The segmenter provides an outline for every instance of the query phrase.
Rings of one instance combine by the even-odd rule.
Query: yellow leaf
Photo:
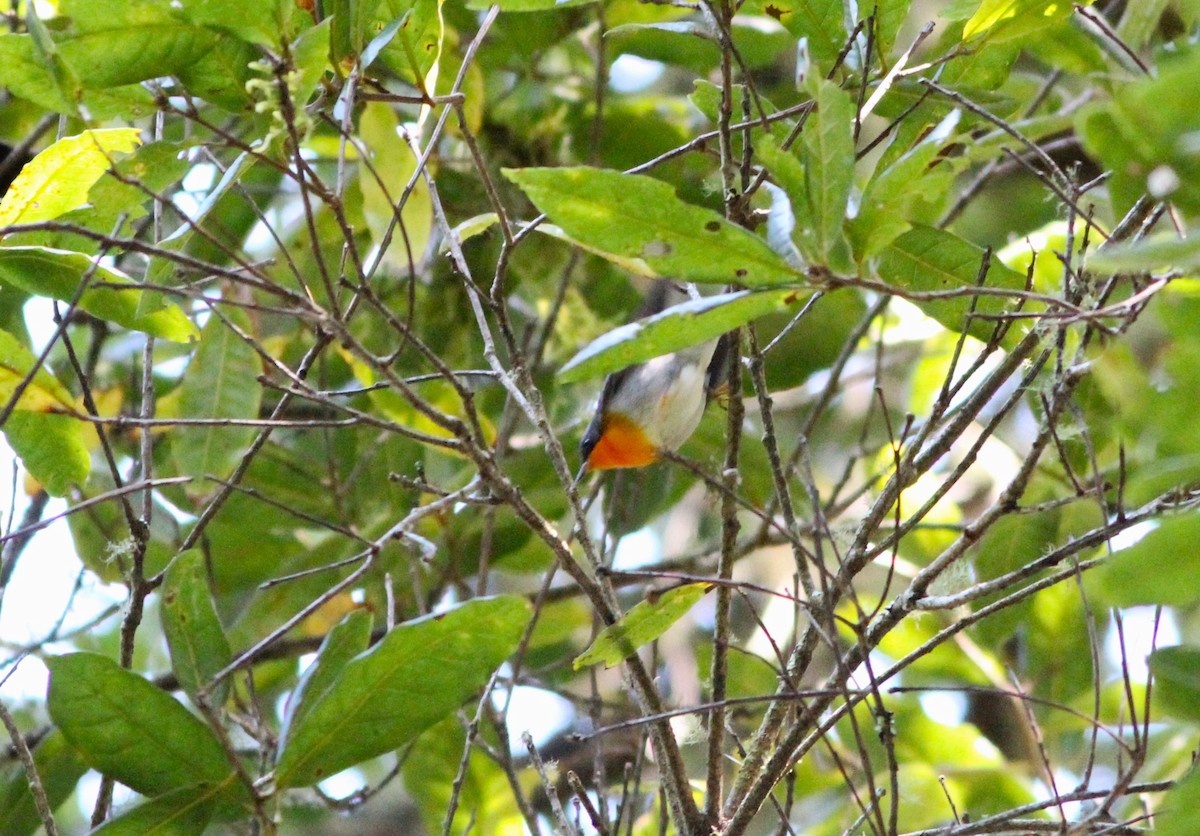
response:
[[[0,227],[52,219],[86,204],[90,188],[112,165],[112,154],[131,152],[140,142],[138,128],[91,130],[59,140],[41,152],[22,169],[0,202]]]
[[[324,636],[350,612],[362,606],[355,602],[349,593],[343,593],[331,599],[302,621],[298,628],[301,634],[307,636]]]
[[[111,418],[119,415],[124,399],[124,390],[118,387],[92,391],[93,397],[97,410],[98,415],[105,418]],[[90,452],[98,448],[100,443],[97,427],[93,422],[85,421],[83,429],[83,438],[86,449]],[[86,414],[82,396],[78,400],[76,408],[80,414]]]
[[[966,24],[963,31],[963,39],[965,40],[992,27],[1001,21],[1015,16],[1017,11],[1015,0],[986,0]]]
[[[69,412],[75,409],[75,400],[71,394],[45,367],[40,366],[22,392],[14,409],[41,412]],[[29,375],[36,363],[36,356],[14,336],[0,330],[0,407],[6,405]]]

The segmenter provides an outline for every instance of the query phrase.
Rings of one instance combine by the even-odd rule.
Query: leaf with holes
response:
[[[160,615],[172,662],[172,667],[182,689],[195,701],[200,690],[231,661],[231,649],[215,610],[201,550],[191,549],[177,555],[166,570],[161,591]],[[223,705],[228,692],[228,682],[224,682],[212,693],[212,706]]]
[[[803,272],[788,264],[759,237],[727,221],[715,212],[680,201],[670,185],[652,178],[590,167],[506,169],[504,174],[523,189],[536,206],[573,239],[607,258],[640,260],[654,275],[704,283],[739,283],[753,288],[796,283],[804,278]]]

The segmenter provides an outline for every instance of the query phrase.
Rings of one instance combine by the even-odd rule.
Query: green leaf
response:
[[[723,283],[734,282],[749,286],[769,286],[796,282],[803,274],[774,253],[762,239],[732,224],[714,212],[680,201],[670,185],[652,178],[587,167],[504,169],[505,176],[523,189],[530,199],[572,238],[602,254],[642,261],[653,274],[697,282]]]
[[[329,67],[331,20],[327,19],[308,29],[301,34],[292,45],[291,50],[293,63],[299,75],[291,85],[291,93],[299,104],[307,103]]]
[[[668,308],[659,313],[617,328],[599,337],[571,358],[560,370],[559,377],[563,382],[575,382],[601,376],[662,355],[714,339],[731,330],[767,314],[787,309],[808,296],[808,291],[793,289],[755,292],[743,291],[691,300]]]
[[[847,42],[848,36],[845,25],[844,2],[813,2],[809,0],[750,0],[743,8],[744,12],[771,17],[783,24],[788,31],[797,38],[807,38],[809,54],[822,69],[831,69],[836,58]]]
[[[955,90],[974,92],[972,98],[978,103],[987,105],[995,112],[1012,106],[996,95],[980,95],[987,91],[997,91],[1009,79],[1012,68],[1021,50],[1021,43],[992,43],[983,48],[958,50],[959,54],[946,64],[940,79],[941,84]],[[907,82],[901,82],[896,88],[905,88]],[[917,93],[913,89],[914,101]]]
[[[0,35],[0,79],[19,95],[56,111],[76,115],[82,103],[85,117],[95,118],[119,114],[130,117],[153,112],[153,97],[139,82],[174,74],[198,97],[234,110],[250,103],[243,86],[248,77],[248,63],[258,56],[254,47],[213,28],[196,25],[184,18],[179,5],[163,2],[109,3],[98,0],[60,0],[57,16],[46,26],[31,15],[30,30],[39,40],[26,35]],[[224,20],[222,28],[237,32],[243,31],[242,20],[257,28],[267,7],[258,2],[250,13],[238,5],[239,13]],[[197,0],[198,8],[211,4]],[[281,13],[292,4],[280,4]]]
[[[1200,807],[1200,771],[1193,769],[1190,774],[1180,780],[1163,798],[1155,816],[1153,833],[1157,836],[1194,836],[1196,823],[1196,812]]]
[[[915,145],[876,175],[865,190],[857,216],[850,222],[849,230],[856,257],[861,261],[872,257],[913,226],[912,207],[921,199],[937,199],[952,186],[955,173],[951,163],[937,159],[942,150],[954,137],[961,113],[957,109],[952,111]]]
[[[331,22],[331,39],[334,60],[340,62],[346,59],[361,56],[364,48],[375,35],[373,25],[381,0],[332,0],[328,8]]]
[[[367,44],[362,50],[360,56],[360,65],[363,70],[369,68],[384,50],[392,43],[402,26],[408,23],[411,16],[411,10],[400,17],[393,20],[381,29]]]
[[[222,784],[236,779],[222,747],[211,731],[173,698],[139,676],[98,654],[82,652],[54,657],[46,661],[51,673],[47,705],[51,717],[71,744],[90,766],[145,795],[156,795],[201,781]]]
[[[820,80],[815,97],[817,108],[806,123],[801,137],[805,151],[805,169],[808,195],[815,225],[812,231],[818,263],[828,265],[837,270],[848,269],[846,246],[842,230],[854,174],[855,155],[853,133],[855,106],[849,95],[832,82]]]
[[[546,221],[534,227],[534,231],[567,243],[584,251],[598,256],[623,269],[634,275],[650,279],[657,279],[659,275],[640,258],[628,258],[607,252],[597,247],[580,241],[567,234],[562,228]]]
[[[213,814],[216,800],[220,793],[219,787],[206,783],[182,787],[141,803],[121,813],[97,829],[90,832],[90,836],[202,836]]]
[[[72,485],[85,483],[90,471],[90,457],[85,437],[85,425],[72,415],[60,413],[75,410],[75,400],[68,390],[43,366],[33,375],[3,427],[8,443],[20,458],[26,470],[54,496],[65,496]],[[0,404],[10,403],[19,385],[28,378],[36,363],[36,357],[17,338],[0,330]]]
[[[60,92],[54,77],[40,57],[30,36],[10,33],[5,33],[0,36],[0,84],[9,89],[12,94],[54,111],[68,113],[75,112],[76,104]]]
[[[381,246],[389,230],[393,229],[384,262],[406,274],[414,264],[419,265],[431,237],[433,228],[433,209],[428,185],[424,177],[420,177],[399,214],[399,222],[392,228],[396,215],[395,202],[401,198],[404,188],[417,169],[418,159],[414,150],[397,132],[399,123],[395,110],[384,102],[370,102],[364,107],[359,126],[359,135],[370,156],[372,167],[360,166],[360,182],[363,199],[363,209],[374,243]]]
[[[213,313],[204,327],[199,346],[188,365],[181,382],[180,417],[196,419],[258,419],[262,390],[257,378],[262,372],[262,362],[256,351],[218,316]],[[180,429],[173,450],[179,472],[197,477],[211,475],[221,478],[228,476],[256,434],[255,427],[210,425]],[[238,308],[225,308],[223,314],[244,333],[250,333],[252,329],[248,316]],[[199,480],[188,487],[195,496],[210,492],[213,488]]]
[[[15,286],[32,294],[69,302],[73,299],[84,276],[90,276],[90,285],[79,298],[79,307],[101,319],[175,342],[187,342],[196,337],[198,333],[194,325],[178,307],[170,305],[152,313],[140,315],[138,309],[143,291],[124,274],[112,268],[101,266],[82,253],[37,246],[0,247],[0,281]]]
[[[227,666],[232,659],[230,645],[215,611],[206,572],[203,554],[196,548],[178,554],[166,570],[161,595],[160,615],[172,662],[172,667],[183,691],[195,701],[198,693],[216,674]],[[213,692],[212,706],[224,705],[228,690],[227,680]]]
[[[719,66],[721,53],[712,27],[702,19],[626,23],[611,28],[605,34],[606,39],[611,39],[617,53],[631,54],[650,60],[657,60],[675,67],[689,69],[702,78]],[[760,69],[771,66],[785,50],[795,49],[795,38],[779,23],[766,15],[738,15],[732,20],[731,31],[733,43],[747,69]],[[742,85],[734,85],[734,108],[739,108],[746,88]],[[701,107],[711,119],[717,111]],[[764,101],[764,111],[769,114],[774,110]],[[698,86],[709,82],[696,82]]]
[[[658,61],[703,78],[720,65],[721,56],[712,28],[701,20],[662,20],[654,18],[644,20],[640,19],[635,23],[620,24],[605,32],[605,39],[617,54],[635,55],[649,61]],[[742,102],[744,85],[733,85],[733,102]],[[702,113],[715,121],[717,107],[709,108],[697,104]],[[720,89],[710,84],[710,89],[716,91],[716,101],[720,101]],[[611,168],[620,168],[619,163],[612,163]]]
[[[0,201],[0,228],[52,219],[81,206],[87,201],[89,190],[113,165],[113,154],[131,152],[140,141],[138,129],[130,128],[90,130],[58,141],[41,152],[22,169]]]
[[[798,308],[783,308],[754,322],[760,345],[766,345],[778,338],[778,342],[772,350],[778,357],[787,357],[787,362],[765,364],[766,379],[769,391],[780,391],[802,385],[811,374],[827,368],[836,361],[866,309],[862,294],[849,289],[824,295],[810,307],[799,321],[794,321]]]
[[[755,154],[790,198],[799,232],[798,244],[808,262],[830,266],[837,271],[850,271],[849,251],[844,231],[855,166],[853,133],[854,105],[846,93],[830,82],[820,80],[813,83],[817,107],[805,124],[801,142],[794,152],[783,150],[774,137],[765,137],[755,144]],[[870,220],[858,218],[850,228],[862,237],[864,229],[869,229],[885,243],[884,236],[900,234],[906,226],[902,213],[883,214],[889,224],[880,226],[878,213],[872,213]],[[915,201],[924,191],[910,180],[903,183],[909,203]]]
[[[255,100],[247,88],[247,83],[259,76],[249,66],[260,57],[259,48],[238,39],[221,35],[213,46],[198,59],[179,68],[176,74],[192,95],[234,112],[252,107]]]
[[[5,332],[14,337],[24,344],[29,342],[29,334],[24,317],[24,306],[30,296],[19,289],[6,286],[0,282],[0,330]]]
[[[1191,88],[1200,73],[1200,51],[1194,50],[1161,64],[1155,77],[1124,84],[1117,89],[1111,101],[1095,104],[1081,111],[1076,121],[1076,128],[1088,153],[1112,173],[1109,188],[1116,215],[1122,214],[1144,193],[1157,200],[1168,200],[1190,214],[1200,214],[1200,159],[1189,145],[1200,130],[1200,110],[1177,91]]]
[[[1060,19],[1054,25],[1022,38],[1019,42],[1023,50],[1049,67],[1077,75],[1108,73],[1109,66],[1106,56],[1097,43],[1095,36],[1085,32],[1070,19]]]
[[[561,9],[589,5],[597,0],[502,0],[498,3],[493,4],[490,0],[467,0],[467,8],[475,10],[485,10],[494,5],[498,5],[502,12],[532,12]]]
[[[436,80],[435,68],[440,60],[445,29],[442,21],[441,0],[385,0],[378,10],[371,31],[382,33],[386,27],[397,20],[404,19],[394,37],[377,52],[380,62],[400,78],[413,86],[433,92]],[[368,43],[367,50],[371,50],[372,45]]]
[[[965,25],[963,31],[964,40],[986,33],[996,41],[1012,40],[1047,27],[1069,16],[1073,11],[1073,5],[1059,0],[983,0],[979,8]],[[1090,0],[1082,0],[1081,5],[1090,5]]]
[[[975,14],[965,24],[962,37],[966,39],[983,32],[1004,20],[1013,18],[1023,6],[1027,7],[1033,4],[1026,0],[983,0]]]
[[[576,671],[599,663],[611,668],[635,653],[639,648],[658,638],[689,611],[712,587],[702,583],[678,586],[660,594],[653,593],[645,600],[640,602],[614,624],[608,626],[596,637],[589,648],[574,659],[573,666]]]
[[[1174,234],[1168,233],[1153,236],[1132,242],[1123,242],[1107,245],[1086,255],[1086,266],[1089,271],[1104,273],[1133,272],[1137,273],[1170,269],[1192,271],[1200,268],[1200,237],[1180,238]]]
[[[36,8],[28,8],[25,17],[26,29],[32,41],[39,62],[48,72],[52,79],[55,87],[73,99],[75,94],[81,87],[78,75],[63,59],[45,24],[41,19]],[[76,106],[72,113],[77,116],[83,116]],[[78,103],[72,102],[73,107]]]
[[[458,718],[451,715],[427,731],[408,749],[403,765],[402,778],[405,789],[420,808],[427,833],[443,833],[442,826],[453,794],[457,795],[458,812],[450,832],[454,836],[468,836],[487,831],[497,836],[507,831],[502,822],[519,820],[521,814],[502,770],[492,759],[483,755],[477,747],[472,748],[466,770],[459,785],[456,781],[460,763],[466,750],[466,732]],[[487,825],[481,832],[476,824],[486,821]]]
[[[289,17],[294,3],[275,0],[258,0],[252,3],[246,3],[241,0],[182,0],[180,6],[183,17],[191,23],[225,32],[249,43],[270,47],[278,47],[287,28],[285,17]]]
[[[64,62],[77,74],[79,83],[88,88],[100,88],[137,83],[148,79],[178,74],[199,61],[219,43],[221,35],[209,29],[193,25],[177,17],[169,4],[152,2],[112,4],[94,0],[60,0],[58,20],[66,21],[67,27],[54,33],[55,45]]]
[[[73,792],[80,778],[87,772],[88,766],[67,742],[60,731],[53,730],[41,740],[32,752],[35,767],[52,810],[60,806]],[[0,787],[0,832],[12,836],[25,836],[38,830],[42,822],[34,802],[23,765],[14,761],[4,774]]]
[[[1087,616],[1080,593],[1068,584],[1058,584],[1038,592],[1033,598],[1022,625],[1030,633],[1024,664],[1033,685],[1034,693],[1057,704],[1069,704],[1086,692],[1090,694],[1092,666],[1091,646],[1086,628]]]
[[[722,91],[721,87],[703,79],[693,80],[694,89],[687,99],[714,124],[718,122]],[[759,124],[750,128],[754,137],[762,135],[764,131],[780,142],[784,141],[795,127],[795,120],[783,119],[770,122],[765,129]],[[745,85],[734,85],[732,100],[736,108],[748,93]],[[776,106],[760,96],[758,100],[767,116],[775,114],[778,110]]]
[[[281,741],[288,739],[292,727],[299,723],[339,680],[347,664],[355,657],[367,650],[369,646],[373,621],[371,614],[365,609],[355,609],[330,630],[322,643],[315,661],[306,669],[289,701],[289,708],[280,737]]]
[[[1015,570],[1039,558],[1053,548],[1059,533],[1060,514],[1054,511],[1032,514],[1010,515],[996,521],[980,539],[975,549],[973,568],[982,580],[989,580]]]
[[[813,231],[817,225],[805,166],[795,154],[782,148],[774,136],[765,136],[755,143],[754,149],[757,160],[769,170],[774,180],[790,199],[790,205],[794,215],[793,224],[799,231],[798,245],[806,260],[812,263],[820,263],[822,259],[813,236]]]
[[[900,289],[918,293],[964,291],[976,288],[984,250],[950,233],[930,227],[915,226],[889,246],[882,254],[877,269],[880,278]],[[973,295],[965,293],[951,298],[933,300],[911,299],[924,312],[951,330],[968,333],[983,341],[990,338],[997,326],[994,317],[1012,309],[1016,305],[1012,298],[1001,295],[980,294],[975,309],[976,314],[992,318],[974,318],[966,322]],[[1023,291],[1026,283],[1024,276],[1009,268],[993,257],[982,288]],[[1011,344],[1020,339],[1019,328],[1011,328],[1005,344]]]
[[[875,4],[876,26],[875,37],[878,47],[879,54],[886,55],[891,49],[895,42],[897,34],[904,22],[910,7],[910,0],[878,0]]]
[[[458,707],[485,684],[497,666],[516,649],[531,613],[527,601],[514,596],[473,600],[451,610],[399,625],[373,648],[348,662],[335,682],[314,698],[312,707],[297,707],[303,714],[283,742],[275,772],[276,782],[280,788],[311,785],[354,765],[402,746]]]
[[[1189,605],[1200,599],[1200,549],[1195,548],[1200,539],[1200,513],[1189,513],[1164,519],[1152,530],[1133,545],[1117,552],[1096,572],[1096,581],[1106,603],[1120,607],[1146,604]]]
[[[89,476],[91,460],[85,434],[85,423],[73,416],[17,410],[10,415],[3,428],[6,439],[30,475],[39,481],[50,495],[58,497],[66,496],[74,485],[83,485]]]
[[[1170,0],[1141,0],[1141,2],[1126,4],[1116,31],[1122,42],[1136,51],[1142,49],[1150,40],[1158,26],[1164,12],[1171,4]]]
[[[107,119],[115,117],[130,119],[148,116],[156,110],[152,93],[137,84],[126,85],[94,90],[63,89],[59,79],[35,45],[30,35],[0,34],[0,84],[6,87],[15,95],[55,112],[70,115],[77,115],[81,105],[94,119]]]
[[[461,243],[483,233],[498,223],[499,217],[494,211],[473,216],[457,224],[453,228],[454,237]],[[450,250],[444,241],[441,251],[444,255]],[[559,231],[564,240],[568,240],[563,232]]]
[[[1154,697],[1167,712],[1176,717],[1193,722],[1200,722],[1200,646],[1174,646],[1153,651],[1149,659],[1150,669],[1154,679]]]
[[[1063,269],[1059,255],[1067,253],[1069,245],[1074,245],[1073,258],[1083,258],[1084,235],[1072,235],[1072,230],[1065,221],[1055,220],[1037,229],[1026,231],[1022,238],[1015,239],[995,253],[1003,264],[1027,277],[1031,281],[1032,289],[1042,293],[1053,294],[1061,288]]]

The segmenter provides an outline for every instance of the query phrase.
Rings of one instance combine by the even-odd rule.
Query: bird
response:
[[[583,464],[581,471],[644,467],[658,461],[664,453],[676,451],[695,432],[709,401],[719,393],[726,376],[730,340],[727,335],[631,366],[606,377],[594,415],[581,440],[580,449]],[[640,316],[648,316],[665,309],[674,294],[680,293],[672,281],[660,280],[653,284]]]

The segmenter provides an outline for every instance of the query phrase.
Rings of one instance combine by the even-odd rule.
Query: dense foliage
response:
[[[48,671],[46,694],[0,687],[0,713],[12,743],[0,764],[0,833],[354,832],[859,833],[1194,832],[1200,780],[1188,777],[1200,713],[1200,645],[1191,644],[1200,594],[1200,438],[1193,425],[1200,382],[1200,244],[1189,228],[1200,213],[1199,3],[1189,0],[1123,2],[714,0],[450,0],[64,0],[12,6],[1,41],[0,428],[21,466],[4,522],[0,607],[40,598],[48,533],[69,530],[81,571],[52,631],[3,637],[0,675]],[[734,331],[726,390],[680,453],[642,470],[577,475],[579,442],[604,374]],[[696,298],[631,325],[651,281],[677,281]]]

